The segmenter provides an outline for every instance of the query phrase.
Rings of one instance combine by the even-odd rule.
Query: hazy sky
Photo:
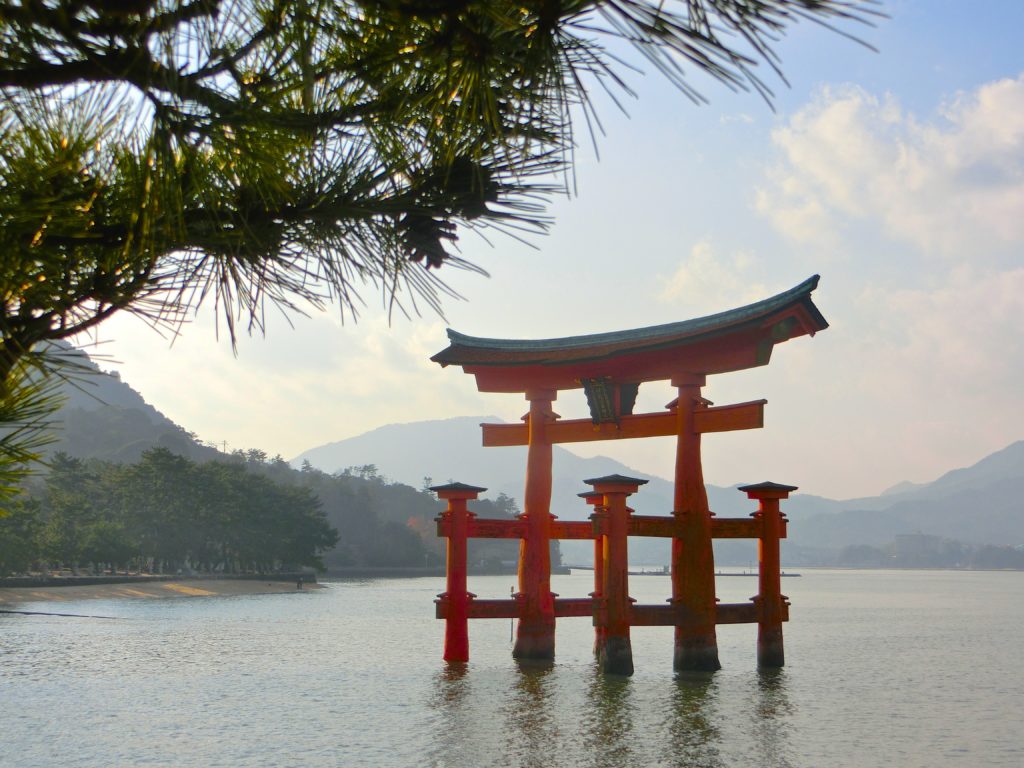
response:
[[[628,104],[629,118],[604,104],[600,159],[583,143],[578,154],[578,195],[553,202],[554,229],[530,247],[497,236],[493,247],[470,233],[462,239],[462,254],[490,271],[490,279],[453,271],[444,275],[468,300],[446,302],[446,318],[388,319],[372,287],[359,324],[342,326],[336,313],[271,322],[267,338],[243,338],[236,358],[205,310],[172,346],[133,318],[114,319],[99,331],[101,367],[115,370],[167,416],[205,439],[292,457],[306,449],[390,423],[485,414],[516,420],[528,407],[520,395],[481,395],[460,368],[442,369],[427,359],[446,345],[445,325],[471,335],[530,338],[601,332],[677,321],[750,303],[821,273],[815,300],[832,328],[780,345],[767,368],[709,378],[706,395],[719,404],[767,397],[766,428],[704,437],[705,479],[719,484],[770,479],[834,498],[874,494],[901,480],[927,481],[1024,437],[1024,257],[1024,53],[1020,47],[1024,2],[885,2],[890,19],[858,33],[880,50],[878,54],[807,23],[795,29],[779,47],[790,88],[778,83],[774,114],[758,97],[705,86],[712,105],[697,108],[650,74],[631,78],[641,97]],[[576,452],[610,454],[645,472],[670,476],[673,459],[670,439],[587,444]],[[637,410],[659,410],[674,396],[667,386],[643,385]],[[566,392],[555,407],[566,419],[586,416],[583,395]]]

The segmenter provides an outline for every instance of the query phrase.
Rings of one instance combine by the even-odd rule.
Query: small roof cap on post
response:
[[[618,474],[612,474],[601,477],[583,480],[583,482],[590,485],[616,483],[625,484],[640,485],[647,484],[649,480],[631,477]]]
[[[601,477],[584,480],[585,483],[594,486],[595,492],[598,492],[599,488],[606,488],[609,486],[616,486],[632,488],[628,493],[634,493],[640,486],[648,483],[648,480],[626,476],[619,474],[612,474]]]
[[[481,493],[488,489],[459,482],[451,482],[451,483],[429,487],[428,490],[436,493],[441,499],[456,498],[464,498],[475,499]]]
[[[746,493],[750,499],[773,498],[786,499],[791,492],[798,490],[798,486],[793,486],[780,484],[769,481],[737,487],[738,491]]]

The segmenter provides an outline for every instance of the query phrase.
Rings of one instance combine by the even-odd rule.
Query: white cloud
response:
[[[755,119],[749,113],[735,113],[731,114],[722,114],[719,118],[719,122],[721,125],[740,124],[749,125],[754,123]]]
[[[954,397],[963,403],[962,408],[977,412],[982,403],[989,409],[998,402],[1012,408],[1020,399],[1019,378],[1024,368],[1024,347],[1020,343],[1021,319],[1024,315],[1024,267],[1003,271],[986,271],[964,264],[952,270],[944,281],[936,286],[866,291],[862,299],[867,316],[879,318],[871,334],[873,347],[871,364],[878,371],[898,372],[916,385],[912,396],[935,401]],[[884,377],[876,377],[879,396],[887,392]]]
[[[772,293],[762,283],[752,277],[755,264],[750,254],[742,251],[727,255],[718,254],[707,239],[695,243],[688,255],[670,276],[658,278],[661,285],[656,297],[663,303],[684,303],[689,317],[725,310],[761,299]]]
[[[904,111],[893,96],[877,97],[861,89],[825,90],[772,136],[782,155],[757,197],[757,207],[783,234],[798,240],[835,245],[846,228],[879,226],[884,233],[933,255],[985,257],[990,251],[998,253],[1024,239],[1024,75],[986,84],[947,103],[933,119],[923,120]]]

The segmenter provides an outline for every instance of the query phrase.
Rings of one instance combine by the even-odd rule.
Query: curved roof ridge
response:
[[[795,303],[802,302],[822,329],[829,325],[810,299],[810,293],[817,288],[820,276],[814,275],[793,288],[758,302],[710,315],[677,322],[628,330],[567,337],[542,339],[499,339],[468,336],[448,328],[447,333],[451,345],[430,359],[443,365],[460,363],[458,350],[481,349],[528,352],[562,351],[633,342],[639,343],[669,337],[683,337],[723,328],[768,315]]]

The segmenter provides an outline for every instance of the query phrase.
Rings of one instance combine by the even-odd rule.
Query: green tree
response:
[[[130,536],[124,524],[117,520],[107,518],[97,520],[86,527],[81,544],[81,556],[83,561],[93,564],[93,569],[99,571],[103,565],[109,565],[112,571],[125,566],[138,552],[137,542]]]
[[[124,473],[121,501],[127,520],[128,535],[137,543],[141,555],[153,559],[157,570],[174,570],[183,564],[189,553],[190,545],[201,532],[196,519],[205,512],[199,501],[200,486],[195,481],[195,465],[187,459],[162,448],[157,448],[145,452],[138,463],[127,468]]]
[[[0,517],[0,576],[28,571],[32,563],[40,559],[41,553],[37,542],[41,526],[38,501],[33,499],[19,499],[7,505]]]
[[[45,519],[40,532],[43,557],[72,568],[77,568],[83,557],[86,533],[90,525],[95,522],[102,508],[101,494],[97,475],[81,460],[59,452],[50,461],[50,471],[45,483]]]

